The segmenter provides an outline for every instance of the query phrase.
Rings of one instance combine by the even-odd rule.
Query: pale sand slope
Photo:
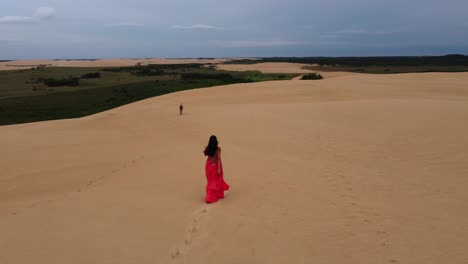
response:
[[[468,126],[468,73],[433,74],[354,75],[317,81],[283,81],[234,85],[181,92],[143,101],[86,118],[0,127],[0,263],[16,264],[83,263],[325,263],[409,263],[413,264],[468,263]],[[211,134],[218,135],[222,148],[226,179],[232,187],[224,200],[212,205],[204,204],[204,158],[201,152]],[[179,117],[177,108],[181,101],[186,107],[186,115]]]
[[[302,67],[312,66],[308,64],[292,63],[284,63],[272,62],[270,63],[243,64],[219,64],[216,66],[220,69],[230,71],[247,71],[256,70],[260,71],[264,73],[308,73],[317,72],[321,74],[325,78],[338,77],[356,74],[349,72],[330,72],[314,71],[305,69]]]
[[[0,70],[9,70],[26,69],[42,65],[52,66],[59,67],[104,67],[133,66],[140,62],[142,65],[153,64],[166,64],[201,63],[221,63],[232,59],[173,59],[153,58],[151,59],[111,59],[89,60],[20,60],[12,61],[0,62]]]

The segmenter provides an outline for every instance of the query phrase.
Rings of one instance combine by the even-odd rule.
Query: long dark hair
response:
[[[211,135],[213,136],[210,136],[208,144],[205,149],[204,151],[204,155],[207,156],[211,157],[215,156],[216,153],[218,149],[218,141],[216,136],[215,135]]]

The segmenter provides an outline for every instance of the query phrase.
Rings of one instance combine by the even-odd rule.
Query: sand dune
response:
[[[304,73],[317,72],[314,71],[303,69],[304,66],[310,66],[306,64],[292,63],[267,63],[245,64],[222,64],[222,63],[236,58],[222,59],[171,59],[153,58],[151,59],[111,59],[89,60],[21,60],[0,62],[0,71],[10,70],[27,69],[43,65],[50,67],[118,67],[133,66],[139,63],[143,65],[154,64],[172,64],[197,63],[208,64],[206,63],[218,64],[219,69],[231,71],[242,71],[257,70],[266,73]],[[354,74],[349,72],[320,72],[325,78],[345,76]]]
[[[192,63],[219,63],[224,62],[232,59],[172,59],[154,58],[149,59],[110,59],[88,60],[18,60],[12,61],[0,62],[0,70],[9,70],[26,69],[42,65],[60,67],[110,67],[129,66],[133,66],[140,62],[142,65],[153,64],[169,64]]]
[[[219,69],[231,71],[243,71],[256,70],[260,71],[264,73],[306,73],[319,72],[325,78],[346,76],[356,74],[349,72],[326,72],[307,70],[302,67],[310,66],[309,64],[291,63],[267,62],[269,63],[244,64],[220,64],[217,66]]]
[[[305,66],[311,66],[306,64],[294,63],[290,63],[268,62],[265,63],[247,64],[228,64],[218,65],[218,68],[225,70],[234,71],[240,71],[257,70],[261,71],[265,73],[307,73],[312,71],[301,68]]]
[[[126,263],[412,263],[412,264],[468,263],[468,177],[468,73],[443,74],[430,73],[395,75],[351,75],[317,81],[281,81],[233,85],[180,92],[142,101],[85,118],[0,127],[0,263]],[[232,188],[225,199],[213,205],[204,204],[204,158],[201,152],[211,134],[217,135],[223,148],[225,177]],[[179,117],[177,108],[180,102],[185,103],[186,115]]]

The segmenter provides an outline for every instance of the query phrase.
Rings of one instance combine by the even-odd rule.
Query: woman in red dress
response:
[[[217,137],[213,135],[209,139],[208,144],[204,151],[204,155],[207,156],[207,159],[205,167],[206,176],[207,180],[205,201],[208,203],[216,202],[219,198],[224,198],[224,191],[229,190],[229,185],[224,181],[223,174],[223,170],[221,158],[221,149],[218,145]]]

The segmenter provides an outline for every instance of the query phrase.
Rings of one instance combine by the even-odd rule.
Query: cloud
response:
[[[175,25],[171,27],[177,29],[196,30],[223,30],[223,28],[209,25],[201,24],[194,24],[190,26],[187,26]]]
[[[363,36],[380,35],[392,35],[404,33],[408,33],[411,31],[407,30],[375,30],[353,29],[343,29],[345,30],[336,31],[323,34],[318,37],[321,39],[336,39],[344,37],[359,37]]]
[[[216,41],[216,42],[219,46],[228,47],[266,47],[285,46],[305,45],[309,44],[307,42],[299,41],[276,40],[267,41],[249,40],[248,40],[237,40],[233,41]]]
[[[25,23],[29,23],[33,21],[32,17],[18,16],[3,16],[5,17],[0,17],[0,24],[16,24]]]
[[[13,24],[32,23],[39,22],[39,21],[48,19],[54,16],[55,12],[56,11],[52,8],[48,7],[39,7],[34,13],[32,16],[6,16],[0,17],[0,24]]]
[[[34,14],[33,17],[34,18],[41,20],[42,19],[46,19],[50,18],[55,15],[55,11],[53,8],[47,7],[39,7]]]
[[[344,30],[340,30],[342,31],[335,32],[335,34],[364,34],[368,33],[367,31],[360,29],[346,29]]]
[[[333,46],[337,47],[341,46],[354,47],[394,47],[397,43],[377,43],[373,42],[351,41],[347,41],[335,40],[333,38],[329,39],[313,41],[300,41],[278,40],[267,41],[259,40],[244,40],[222,41],[212,41],[217,45],[226,48],[251,48],[274,47],[290,47],[294,48],[294,46],[314,47]]]
[[[106,26],[108,27],[140,27],[144,26],[143,24],[134,22],[121,22],[117,23],[113,23]]]
[[[404,33],[417,32],[414,30],[405,29],[403,30],[373,30],[353,29],[347,29],[338,31],[326,35],[344,36],[342,35],[388,35]]]
[[[320,35],[320,37],[318,38],[325,39],[333,39],[338,37],[338,35],[336,34],[326,34],[324,35]]]

